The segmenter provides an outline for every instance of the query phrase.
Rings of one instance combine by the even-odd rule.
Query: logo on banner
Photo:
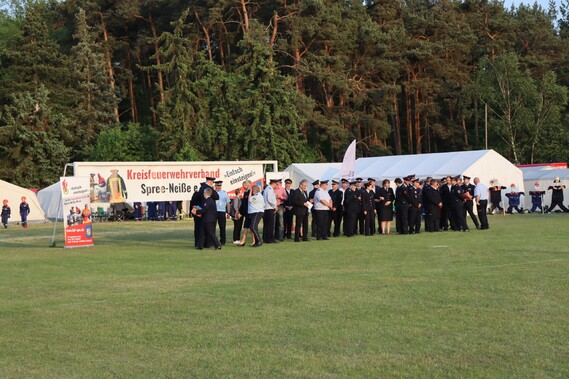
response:
[[[68,184],[66,180],[63,180],[62,183],[62,190],[64,195],[68,195],[69,193]]]

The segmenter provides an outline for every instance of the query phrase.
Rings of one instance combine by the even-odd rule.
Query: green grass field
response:
[[[409,377],[498,377],[569,378],[569,216],[560,214],[547,215],[491,216],[489,231],[345,238],[305,243],[288,242],[257,248],[226,246],[220,251],[194,251],[191,222],[94,224],[95,248],[64,249],[60,224],[56,248],[50,248],[52,225],[32,225],[27,231],[13,226],[0,232],[0,377]]]

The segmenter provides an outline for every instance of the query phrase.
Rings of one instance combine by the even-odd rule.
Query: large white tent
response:
[[[472,177],[479,177],[484,184],[489,185],[491,180],[497,180],[501,185],[509,187],[513,182],[520,191],[524,191],[524,184],[522,171],[502,156],[493,150],[479,150],[473,151],[437,153],[411,155],[406,155],[360,158],[356,160],[355,176],[366,179],[370,177],[379,180],[388,179],[392,180],[398,177],[402,177],[413,174],[417,177],[422,178],[429,176],[436,178],[441,178],[446,176],[465,175]],[[311,181],[318,179],[339,179],[339,174],[341,163],[316,163],[314,164],[293,164],[285,170],[291,173],[291,178],[296,186],[301,179],[307,179]]]
[[[553,181],[558,177],[564,185],[569,186],[569,169],[563,168],[557,168],[549,166],[542,166],[540,167],[534,167],[522,168],[523,175],[526,192],[524,207],[530,210],[531,206],[531,196],[529,196],[529,191],[533,191],[535,182],[539,182],[539,190],[546,192],[543,199],[544,203],[542,204],[549,206],[551,203],[551,199],[552,191],[548,190],[548,187],[553,185]],[[564,189],[564,204],[566,207],[569,200],[569,189]]]
[[[9,223],[18,223],[21,221],[19,211],[19,206],[21,202],[21,198],[25,196],[30,208],[30,213],[28,216],[28,222],[45,222],[45,215],[34,192],[25,188],[20,187],[5,181],[0,180],[0,196],[2,200],[7,199],[11,208],[11,218],[9,219]]]
[[[63,220],[62,199],[61,189],[59,182],[57,182],[37,192],[37,197],[42,208],[46,216],[50,221]]]

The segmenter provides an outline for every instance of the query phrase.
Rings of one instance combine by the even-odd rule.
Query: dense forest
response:
[[[569,80],[569,0],[564,0],[560,8],[521,5],[507,9],[501,1],[489,0],[196,0],[192,1],[166,0],[80,0],[48,1],[3,1],[0,16],[0,178],[26,187],[41,187],[57,180],[65,163],[83,160],[218,160],[277,159],[283,168],[292,162],[339,161],[352,139],[357,139],[358,156],[436,152],[491,147],[517,163],[569,160],[569,112],[567,108]]]

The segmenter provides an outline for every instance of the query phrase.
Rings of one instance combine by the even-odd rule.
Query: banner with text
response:
[[[91,162],[74,162],[74,175],[90,177],[90,197],[91,203],[107,203],[114,204],[128,202],[149,202],[190,200],[194,192],[198,190],[207,177],[212,177],[223,181],[223,190],[232,195],[236,188],[241,188],[243,180],[264,183],[263,162],[234,162]]]
[[[64,213],[67,216],[64,218],[65,226],[64,230],[65,234],[65,248],[94,246],[91,217],[90,200],[90,180],[88,176],[82,177],[74,177],[60,177],[60,183],[62,194],[62,201]]]

